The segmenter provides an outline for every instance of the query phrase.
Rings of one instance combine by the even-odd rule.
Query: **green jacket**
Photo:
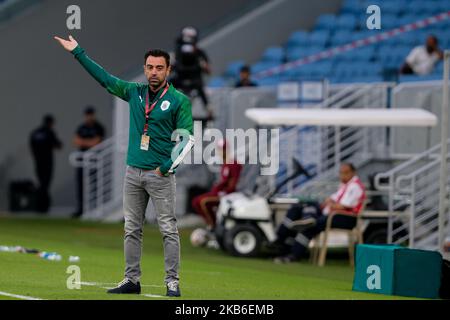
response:
[[[144,84],[124,81],[110,74],[94,61],[88,57],[82,47],[78,46],[71,52],[74,56],[87,71],[95,79],[112,94],[128,102],[130,114],[129,137],[127,160],[128,165],[144,169],[153,170],[159,167],[162,174],[174,173],[176,168],[192,147],[194,142],[193,135],[193,123],[190,99],[170,85],[169,89],[150,114],[148,134],[151,138],[148,151],[141,150],[141,137],[144,132],[146,99],[149,88],[148,84]],[[180,137],[181,142],[177,147],[172,135],[176,129],[182,131]],[[158,100],[164,88],[157,93],[154,101]]]

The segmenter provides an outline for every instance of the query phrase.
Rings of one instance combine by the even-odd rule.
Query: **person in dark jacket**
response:
[[[46,115],[43,119],[42,125],[33,131],[30,136],[30,146],[34,161],[36,174],[39,184],[37,196],[37,211],[44,213],[48,211],[51,204],[51,199],[49,191],[53,173],[54,162],[53,151],[62,148],[62,144],[55,133],[53,129],[55,121],[52,115]]]

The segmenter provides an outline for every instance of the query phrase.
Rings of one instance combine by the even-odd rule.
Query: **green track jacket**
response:
[[[148,151],[141,150],[141,137],[144,132],[146,98],[149,88],[148,84],[143,84],[124,81],[110,74],[94,61],[88,57],[82,47],[78,46],[71,52],[74,56],[88,72],[95,79],[112,94],[128,102],[130,114],[129,137],[127,160],[128,165],[144,169],[153,170],[159,167],[162,174],[174,173],[176,168],[193,146],[194,141],[193,134],[193,123],[190,99],[170,85],[169,89],[150,114],[148,134],[151,138]],[[174,131],[179,131],[180,143],[176,146]],[[154,101],[160,97],[164,88],[162,88],[156,96]]]

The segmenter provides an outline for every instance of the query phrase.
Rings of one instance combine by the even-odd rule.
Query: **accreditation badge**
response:
[[[149,145],[150,137],[147,135],[143,134],[141,137],[141,147],[140,145],[141,150],[148,151],[149,147]]]

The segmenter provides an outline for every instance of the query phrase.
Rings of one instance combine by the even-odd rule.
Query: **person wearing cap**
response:
[[[231,155],[231,152],[227,148],[227,144],[225,140],[221,140],[218,144],[218,147],[221,152],[223,162],[220,173],[220,181],[212,187],[212,188],[209,192],[199,195],[192,200],[192,206],[197,214],[199,214],[204,220],[211,232],[214,229],[216,224],[216,214],[217,208],[220,202],[220,198],[225,195],[236,191],[236,187],[239,181],[240,174],[243,166],[237,162]]]
[[[32,131],[30,138],[30,146],[35,165],[35,170],[39,185],[37,193],[37,211],[44,213],[48,211],[51,204],[51,199],[49,191],[53,173],[54,162],[53,151],[62,148],[62,144],[53,129],[55,121],[53,115],[46,115],[43,119],[42,125],[38,128]]]
[[[204,87],[203,74],[211,74],[208,55],[198,46],[198,32],[194,27],[188,26],[183,28],[179,36],[177,37],[175,47],[175,58],[173,78],[172,80],[173,84],[188,96],[195,90],[198,94],[208,115],[208,119],[212,119],[213,113],[209,104],[209,100],[205,92]]]
[[[73,144],[77,147],[79,151],[84,152],[97,145],[104,139],[105,131],[103,126],[96,120],[95,113],[95,108],[92,106],[86,106],[84,113],[85,120],[77,129],[73,140]],[[76,218],[80,217],[83,213],[83,167],[78,167],[76,170],[77,201],[77,208],[72,217]],[[90,174],[95,175],[95,172],[91,170]]]

